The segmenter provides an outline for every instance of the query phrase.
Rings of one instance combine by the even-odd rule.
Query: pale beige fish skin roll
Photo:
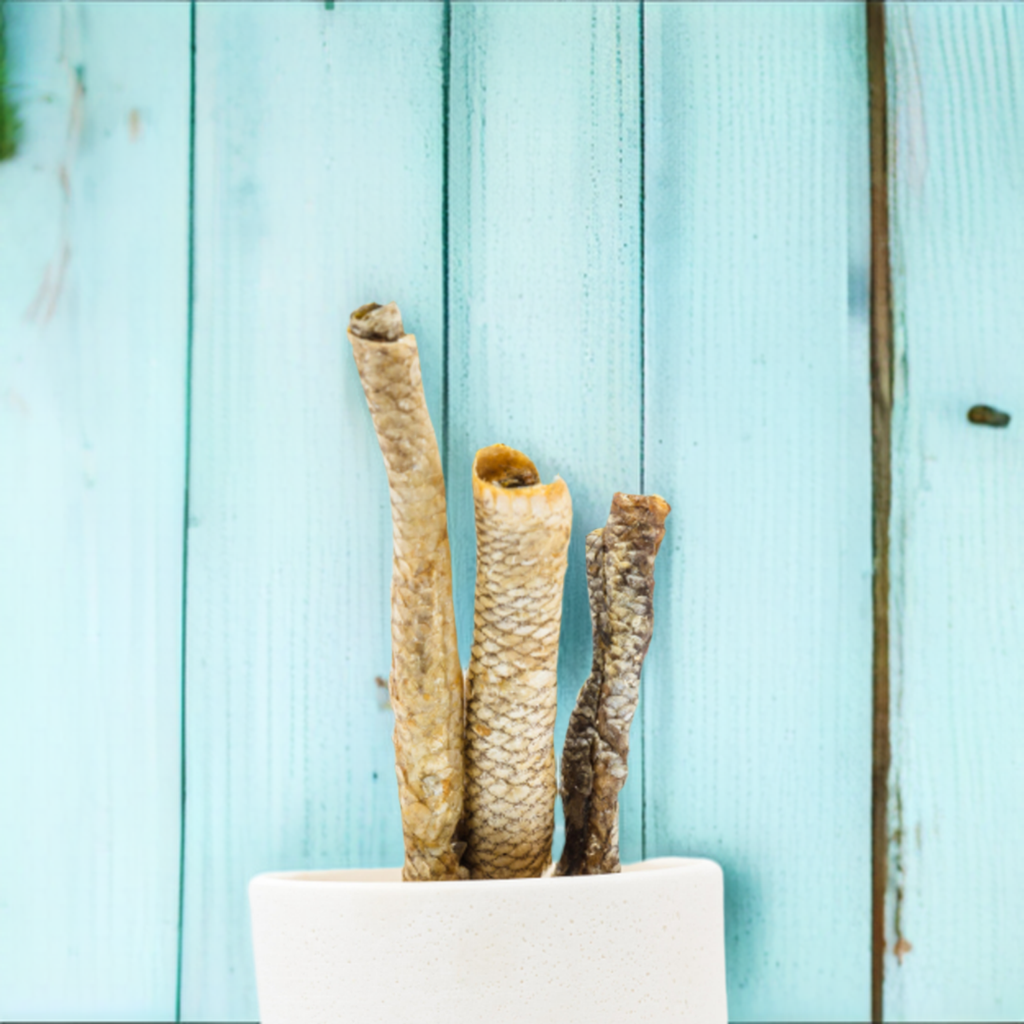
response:
[[[378,438],[388,476],[393,521],[392,656],[389,690],[395,717],[394,742],[405,851],[403,880],[441,880],[465,877],[459,866],[461,846],[456,833],[463,813],[464,765],[464,683],[457,648],[444,480],[439,450],[425,401],[415,336],[404,332],[396,305],[380,307],[370,304],[353,313],[348,335]]]
[[[587,537],[588,580],[594,633],[594,650],[592,674],[582,688],[568,728],[563,760],[563,799],[566,810],[566,845],[556,871],[557,875],[618,873],[619,869],[618,797],[628,774],[629,730],[637,707],[641,670],[653,633],[654,563],[663,538],[670,507],[660,496],[615,494],[606,526]]]
[[[501,444],[478,451],[472,472],[477,536],[477,566],[473,646],[467,680],[468,692],[466,746],[466,864],[472,878],[539,877],[550,862],[557,786],[553,733],[556,713],[558,649],[564,576],[573,514],[568,486],[559,478],[541,485],[535,466],[525,455]]]

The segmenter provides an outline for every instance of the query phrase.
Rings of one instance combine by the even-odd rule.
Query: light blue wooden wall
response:
[[[675,507],[656,590],[657,634],[645,679],[646,853],[656,855],[702,849],[725,868],[730,1016],[738,1020],[864,1020],[870,1008],[871,508],[867,295],[869,186],[864,11],[854,5],[653,5],[646,20],[645,487],[668,496]]]
[[[895,165],[890,187],[893,224],[893,278],[897,308],[892,540],[892,703],[893,771],[890,785],[891,857],[885,1002],[895,1020],[1020,1020],[1024,1014],[1024,735],[1024,366],[1024,7],[992,5],[905,6],[890,16],[891,112]],[[1005,431],[967,425],[963,411],[976,403],[988,403],[1017,417]]]
[[[400,864],[402,847],[391,747],[391,717],[375,679],[389,670],[390,515],[381,459],[344,331],[348,313],[371,296],[400,291],[407,323],[421,334],[427,393],[433,409],[441,408],[443,323],[441,85],[442,7],[427,3],[336,9],[228,3],[196,7],[194,267],[185,698],[186,795],[180,1014],[184,1020],[256,1019],[245,878],[284,865]]]
[[[475,449],[498,440],[517,445],[570,484],[575,513],[560,662],[559,735],[590,660],[581,542],[619,489],[658,491],[674,505],[658,570],[655,630],[623,807],[624,857],[709,854],[725,867],[730,1015],[735,1020],[867,1020],[871,1001],[872,508],[868,346],[869,196],[865,21],[862,4],[346,3],[332,4],[9,4],[9,71],[26,130],[18,158],[0,166],[0,1011],[4,1019],[255,1020],[245,885],[252,873],[275,868],[396,864],[402,855],[386,698],[390,532],[386,480],[343,331],[348,312],[363,301],[396,299],[419,340],[427,394],[447,463],[459,631],[464,649],[471,631],[473,540],[467,471]],[[891,850],[885,1000],[888,1019],[1018,1018],[1024,1013],[1024,885],[1016,865],[1024,834],[1021,430],[969,426],[965,409],[982,401],[1024,416],[1024,12],[1019,6],[889,6],[890,183],[897,356],[893,489]]]
[[[189,222],[189,10],[182,5],[69,6],[41,4],[7,5],[9,69],[25,132],[18,158],[0,165],[0,1016],[4,1019],[138,1019],[174,1017],[177,981],[181,814],[182,499],[185,485]]]

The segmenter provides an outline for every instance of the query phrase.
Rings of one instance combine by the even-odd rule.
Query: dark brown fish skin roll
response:
[[[403,880],[451,880],[466,876],[460,865],[461,844],[457,834],[463,810],[464,774],[464,683],[457,648],[444,480],[440,455],[425,400],[415,337],[405,333],[397,305],[368,304],[352,313],[348,334],[384,460],[390,489],[394,540],[392,587],[392,661],[388,688],[395,715],[394,742],[405,851]]]
[[[586,857],[587,827],[591,812],[594,771],[593,763],[596,755],[598,710],[603,677],[604,647],[599,638],[607,634],[607,611],[604,594],[602,529],[596,529],[587,535],[585,544],[588,592],[594,640],[591,672],[580,691],[569,723],[563,748],[561,770],[562,782],[561,791],[565,821],[565,845],[555,872],[559,875],[580,874]]]
[[[562,793],[566,819],[566,842],[555,874],[564,875],[615,873],[620,870],[618,832],[618,798],[628,772],[629,730],[638,703],[640,674],[653,632],[654,562],[664,535],[670,505],[657,495],[629,495],[616,492],[606,526],[587,537],[588,590],[590,595],[594,651],[591,675],[582,688],[570,720],[562,763]]]

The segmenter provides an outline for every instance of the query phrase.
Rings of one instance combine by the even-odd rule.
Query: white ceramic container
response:
[[[274,873],[257,876],[249,885],[261,1024],[405,1024],[532,1024],[615,1021],[727,1024],[722,875],[717,863],[703,859],[661,858],[625,867],[622,874],[550,879],[402,883],[398,869]]]

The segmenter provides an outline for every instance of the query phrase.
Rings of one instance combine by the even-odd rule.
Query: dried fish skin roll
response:
[[[397,306],[369,304],[352,313],[348,334],[388,475],[393,523],[392,652],[389,692],[395,715],[394,743],[405,852],[403,880],[448,880],[466,876],[459,865],[461,846],[456,833],[463,813],[464,761],[464,684],[457,646],[444,480],[440,455],[425,400],[415,336],[405,333]]]
[[[467,680],[466,782],[465,801],[467,845],[464,860],[472,878],[539,877],[550,863],[557,786],[553,735],[557,692],[557,663],[563,587],[572,517],[571,499],[567,485],[559,478],[542,485],[535,466],[524,454],[501,444],[478,451],[472,470],[477,539],[477,565],[473,645]]]
[[[598,740],[597,723],[603,677],[604,647],[599,638],[607,634],[607,609],[604,593],[602,529],[596,529],[587,535],[585,543],[587,582],[593,634],[592,669],[581,689],[567,728],[562,757],[562,799],[565,822],[565,845],[555,871],[557,875],[580,874],[586,859],[588,832],[593,790],[594,762]]]
[[[562,793],[566,816],[566,844],[555,873],[561,875],[618,873],[619,869],[618,798],[628,772],[629,731],[638,701],[641,668],[653,633],[654,562],[665,532],[665,520],[671,508],[660,496],[615,494],[606,526],[587,536],[588,587],[592,613],[594,654],[591,674],[581,690],[569,724],[562,762]]]
[[[653,633],[654,562],[665,533],[665,520],[671,508],[660,496],[616,494],[601,538],[607,638],[603,654],[603,674],[597,722],[597,734],[586,874],[619,872],[618,797],[627,776],[630,726],[638,703],[641,670]]]

